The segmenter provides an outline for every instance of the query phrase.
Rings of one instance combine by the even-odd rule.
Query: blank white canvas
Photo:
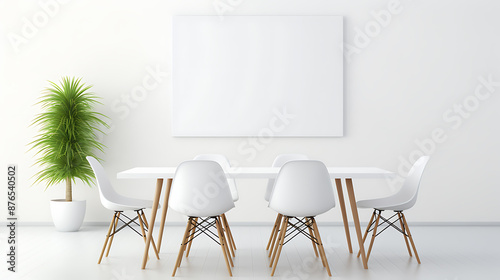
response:
[[[343,57],[342,53],[343,31],[342,16],[226,16],[222,18],[215,16],[174,16],[173,21],[173,92],[172,105],[173,135],[189,137],[204,136],[223,137],[268,136],[283,137],[331,137],[343,135]]]

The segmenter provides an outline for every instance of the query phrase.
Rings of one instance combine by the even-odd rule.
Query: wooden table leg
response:
[[[348,222],[347,214],[346,210],[344,197],[342,187],[341,179],[335,179],[336,186],[338,194],[339,200],[343,221],[346,236],[349,252],[349,253],[353,253]]]
[[[168,178],[167,180],[165,193],[164,196],[164,203],[162,211],[161,221],[158,238],[158,252],[160,252],[161,248],[162,241],[164,228],[168,207],[169,196],[172,182],[172,178]]]
[[[141,269],[145,269],[148,258],[149,247],[152,239],[152,235],[156,216],[160,198],[163,183],[163,179],[162,178],[158,178],[157,180],[155,194],[153,204],[150,221],[149,220],[149,225],[150,225],[148,230],[143,259],[142,265]]]
[[[353,219],[356,231],[356,233],[360,250],[362,259],[363,265],[365,269],[368,269],[366,255],[362,238],[362,234],[359,220],[359,216],[358,214],[356,201],[354,192],[352,180],[351,178],[346,178],[345,181],[351,207]]]

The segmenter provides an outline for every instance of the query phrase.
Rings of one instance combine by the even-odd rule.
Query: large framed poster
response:
[[[343,135],[343,21],[341,16],[226,16],[222,18],[215,16],[173,16],[172,83],[172,122],[173,136],[186,137],[236,137],[259,136],[264,133],[276,137],[337,137]]]

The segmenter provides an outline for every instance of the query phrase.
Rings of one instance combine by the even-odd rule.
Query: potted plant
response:
[[[52,219],[57,230],[64,231],[77,231],[83,222],[86,206],[85,201],[74,201],[72,195],[72,187],[77,179],[90,186],[94,174],[86,159],[87,155],[95,156],[96,150],[103,151],[103,145],[98,142],[96,132],[103,132],[98,128],[102,126],[107,127],[106,123],[101,119],[104,115],[93,110],[94,104],[101,104],[97,100],[97,96],[87,91],[92,87],[87,86],[78,78],[63,77],[59,85],[50,81],[51,87],[45,89],[38,103],[42,105],[42,113],[37,115],[32,124],[40,127],[40,134],[30,144],[32,149],[37,150],[38,160],[34,163],[42,168],[36,175],[35,183],[45,182],[47,187],[66,181],[66,199],[51,200],[51,207]]]

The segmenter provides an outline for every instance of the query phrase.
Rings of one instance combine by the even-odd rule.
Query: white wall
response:
[[[2,180],[6,182],[6,165],[13,162],[19,166],[18,215],[23,222],[50,222],[49,199],[64,197],[62,184],[45,190],[43,185],[31,186],[35,172],[33,152],[28,152],[27,144],[36,134],[36,129],[27,126],[39,110],[34,104],[48,80],[55,81],[65,75],[82,77],[103,100],[104,105],[97,109],[110,117],[112,128],[102,140],[107,147],[104,164],[113,184],[124,194],[147,198],[153,195],[154,180],[115,180],[116,172],[135,166],[175,165],[200,153],[223,153],[240,166],[270,165],[276,154],[288,152],[305,153],[332,166],[377,166],[395,171],[422,150],[417,143],[436,135],[434,140],[425,140],[425,152],[433,155],[423,178],[418,204],[408,214],[413,222],[499,222],[500,140],[500,85],[494,82],[485,87],[481,79],[500,81],[499,3],[492,1],[387,1],[276,0],[138,1],[0,1],[0,86],[1,156]],[[345,71],[345,138],[290,138],[280,139],[214,138],[172,138],[170,125],[171,71],[171,15],[218,15],[226,15],[343,15],[346,50]],[[262,199],[266,180],[239,180],[240,200],[230,214],[231,222],[270,222],[275,216]],[[75,198],[88,200],[86,222],[108,221],[111,214],[100,205],[97,189],[79,183],[74,190]],[[383,180],[355,181],[358,199],[391,193],[397,186]],[[339,208],[320,217],[322,221],[341,221]],[[0,191],[0,209],[6,209],[5,188]],[[172,212],[169,220],[180,221],[185,219]],[[154,84],[145,91],[142,86],[145,79]],[[362,219],[367,220],[369,212],[361,211]]]

